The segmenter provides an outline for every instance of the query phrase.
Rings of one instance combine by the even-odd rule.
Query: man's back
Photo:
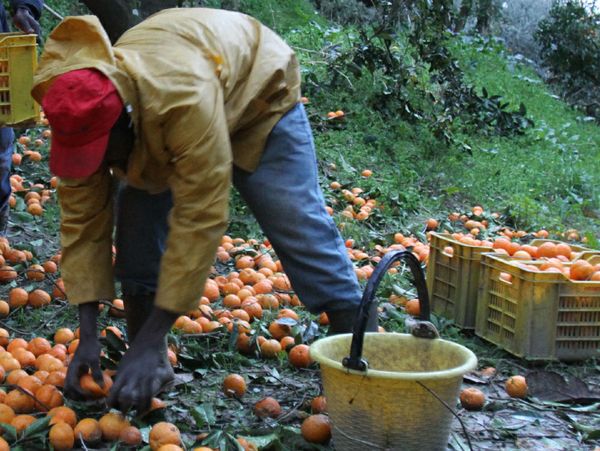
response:
[[[298,101],[300,81],[297,62],[294,53],[277,35],[254,19],[243,14],[213,9],[190,8],[186,9],[169,9],[156,14],[125,33],[115,45],[116,51],[122,50],[127,57],[123,59],[128,71],[137,79],[141,95],[152,94],[153,98],[139,99],[144,108],[164,108],[183,92],[187,93],[181,102],[202,102],[202,89],[216,82],[222,87],[228,128],[232,137],[234,158],[238,165],[246,169],[251,169],[257,164],[263,142],[257,145],[248,144],[247,136],[265,138],[275,121]],[[242,142],[236,146],[236,139]]]

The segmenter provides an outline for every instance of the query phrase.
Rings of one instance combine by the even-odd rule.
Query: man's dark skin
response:
[[[41,31],[38,23],[33,16],[30,11],[27,7],[18,7],[15,12],[13,16],[13,22],[16,27],[24,33],[33,34],[40,36]]]
[[[152,397],[173,380],[174,373],[166,355],[166,336],[179,315],[154,306],[151,294],[147,299],[152,303],[151,307],[126,304],[126,312],[129,308],[133,313],[127,316],[127,324],[130,346],[120,362],[115,382],[110,391],[107,401],[108,405],[124,412],[134,409],[141,415],[149,410]],[[80,333],[80,342],[73,359],[69,365],[64,388],[65,395],[74,399],[82,399],[86,397],[79,384],[79,378],[90,370],[95,381],[102,385],[102,375],[99,359],[101,349],[97,330],[98,300],[79,305]],[[127,156],[133,147],[134,136],[128,115],[124,112],[112,129],[105,157],[106,164],[119,166],[124,169],[127,163]]]

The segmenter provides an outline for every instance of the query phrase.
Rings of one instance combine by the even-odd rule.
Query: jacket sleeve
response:
[[[163,126],[166,146],[173,156],[174,174],[169,182],[172,192],[174,205],[170,214],[167,245],[161,261],[159,281],[155,305],[165,310],[181,314],[197,307],[210,268],[214,261],[216,250],[227,225],[232,162],[231,149],[221,90],[217,87],[212,86],[202,93],[202,101],[179,107],[172,111]]]
[[[86,179],[60,179],[58,193],[61,210],[61,237],[62,245],[61,272],[69,302],[73,305],[103,299],[114,299],[115,295],[112,260],[113,198],[112,179],[106,167]]]
[[[27,7],[31,12],[34,18],[38,21],[40,19],[44,3],[43,0],[10,0],[10,7],[13,15],[17,8],[22,7]]]

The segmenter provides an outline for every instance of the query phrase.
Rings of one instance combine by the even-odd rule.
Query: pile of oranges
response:
[[[59,180],[55,177],[51,177],[47,184],[39,183],[29,183],[20,174],[11,174],[10,179],[12,193],[8,204],[14,209],[17,205],[17,193],[22,194],[26,205],[26,211],[35,216],[39,216],[43,214],[44,210],[43,205],[52,199]],[[15,151],[12,156],[12,160],[13,166],[21,166],[24,157],[34,163],[42,162],[43,156],[38,150],[31,150],[30,147],[40,148],[46,144],[51,135],[51,131],[47,129],[42,131],[41,138],[33,140],[27,135],[20,136],[17,141],[18,142],[17,149],[22,149],[22,153]]]

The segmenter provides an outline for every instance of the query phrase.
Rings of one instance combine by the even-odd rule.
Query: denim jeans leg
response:
[[[6,235],[6,233],[10,211],[9,201],[11,193],[10,177],[12,162],[12,157],[14,142],[14,132],[12,128],[6,127],[2,127],[0,130],[0,236]]]
[[[125,185],[120,187],[117,199],[117,207],[116,242],[117,254],[115,266],[115,276],[121,283],[121,288],[124,295],[136,296],[155,293],[157,288],[161,257],[165,249],[168,232],[168,215],[173,205],[170,191],[154,194]]]
[[[325,208],[325,202],[318,183],[315,150],[310,125],[302,105],[298,104],[281,119],[271,132],[257,170],[250,173],[234,167],[233,183],[253,213],[281,261],[295,291],[308,310],[312,312],[343,310],[356,308],[361,298],[360,288],[343,240],[335,224]]]

